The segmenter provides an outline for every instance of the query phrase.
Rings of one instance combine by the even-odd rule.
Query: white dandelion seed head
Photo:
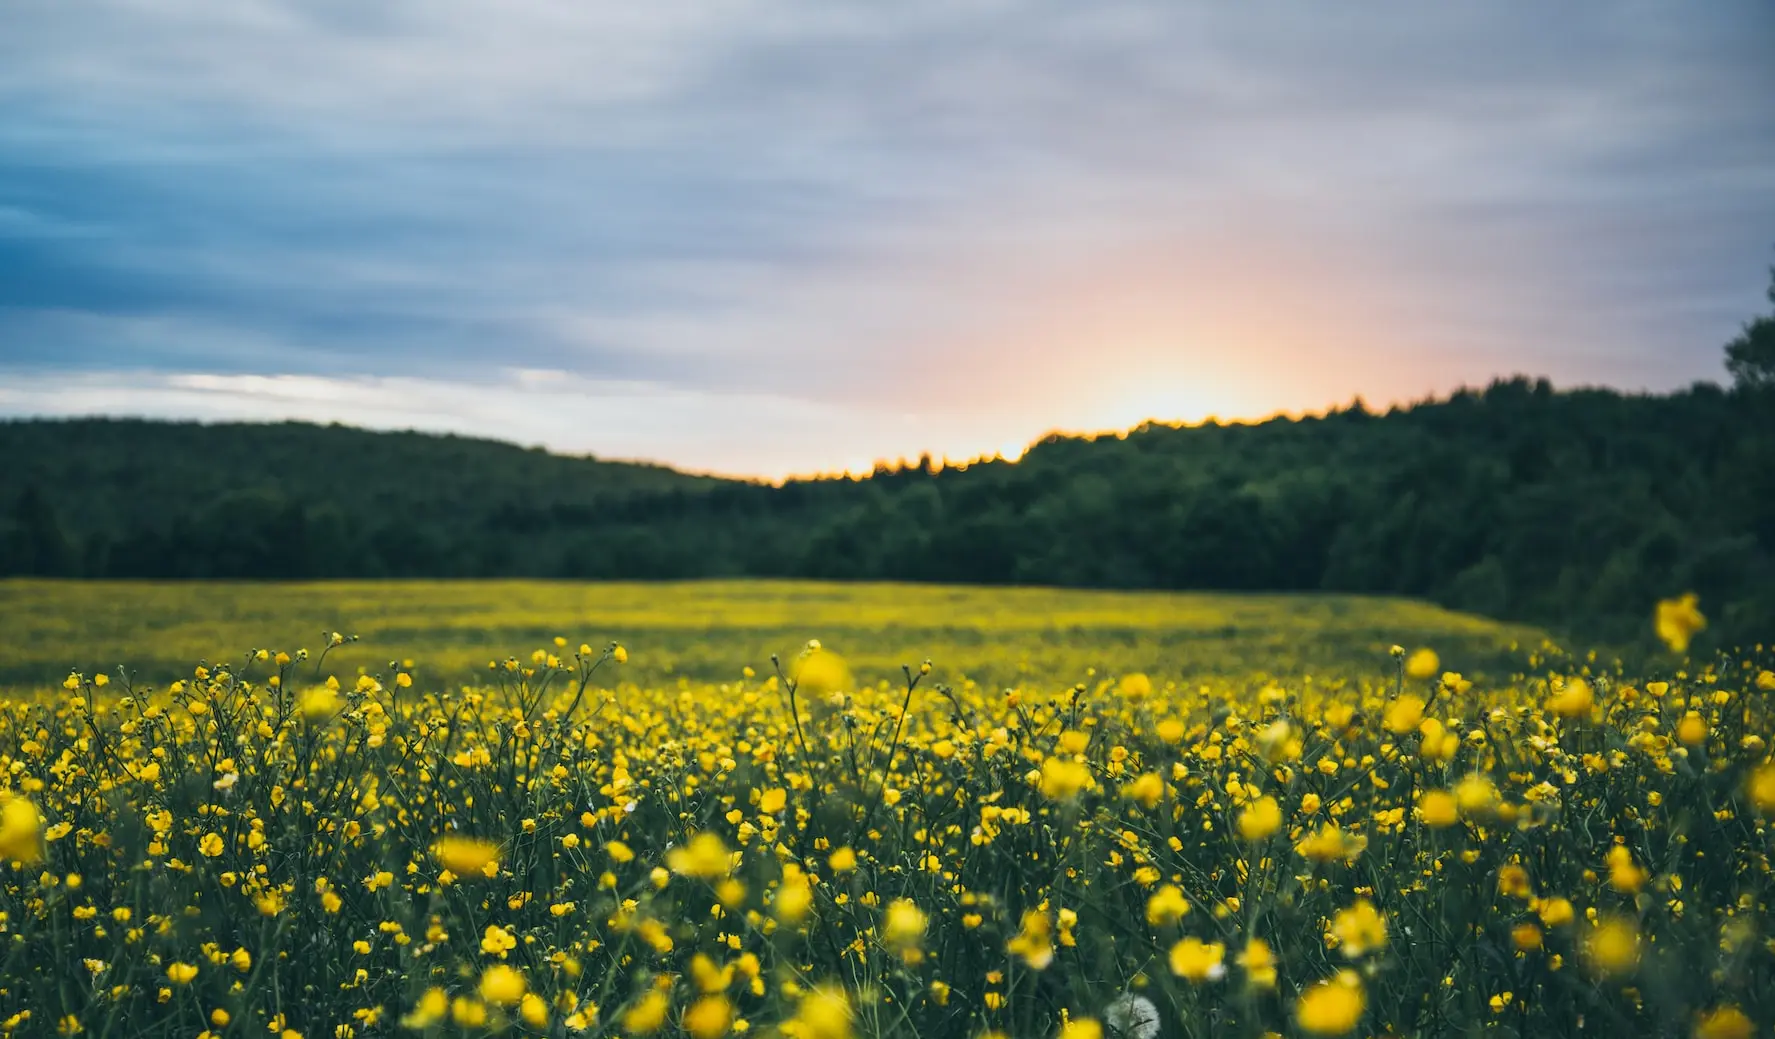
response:
[[[1103,1015],[1104,1023],[1109,1034],[1114,1039],[1155,1039],[1160,1029],[1160,1016],[1156,1006],[1150,999],[1125,991],[1107,1006]]]

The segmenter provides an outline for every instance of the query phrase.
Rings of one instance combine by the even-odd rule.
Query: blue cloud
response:
[[[518,4],[494,12],[454,0],[362,6],[270,0],[221,10],[190,0],[87,8],[25,0],[0,17],[0,375],[58,370],[474,380],[532,368],[709,393],[789,396],[897,416],[981,412],[1060,423],[1115,420],[1112,379],[1176,380],[1180,397],[1203,370],[1274,394],[1226,392],[1246,410],[1414,394],[1521,368],[1575,381],[1658,388],[1718,375],[1718,347],[1759,304],[1775,223],[1775,74],[1762,51],[1775,32],[1775,10],[1750,0],[1675,11],[1661,5],[1215,6],[1019,3],[842,6],[766,2],[672,13],[634,5]],[[1314,388],[1291,355],[1336,353],[1341,380]]]

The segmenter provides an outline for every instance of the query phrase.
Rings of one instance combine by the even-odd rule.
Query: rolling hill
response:
[[[762,576],[1129,588],[1377,592],[1421,597],[1466,610],[1619,640],[1639,635],[1654,600],[1686,589],[1701,593],[1718,638],[1760,641],[1775,637],[1775,417],[1768,395],[1701,385],[1665,396],[1554,388],[1520,377],[1376,415],[1358,405],[1319,417],[1183,427],[1149,424],[1114,436],[1044,438],[1016,462],[883,466],[867,477],[799,480],[781,486],[687,475],[663,467],[565,457],[484,440],[287,423],[210,425],[98,419],[0,422],[0,573],[128,578],[512,577],[659,578]]]

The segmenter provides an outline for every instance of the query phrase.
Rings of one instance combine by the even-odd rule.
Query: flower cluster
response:
[[[0,1033],[328,1036],[471,1035],[905,1036],[1239,1034],[1572,1034],[1600,1025],[1635,1033],[1746,1036],[1775,1019],[1775,943],[1766,929],[1775,793],[1767,699],[1775,678],[1761,659],[1696,663],[1649,678],[1542,650],[1515,676],[1464,678],[1430,651],[1353,653],[1347,674],[1183,682],[1153,671],[989,687],[908,665],[895,682],[862,678],[832,649],[815,644],[771,672],[717,683],[619,681],[626,650],[555,641],[473,687],[425,688],[408,665],[331,677],[304,656],[262,651],[152,691],[75,673],[52,695],[0,699],[0,924],[10,967],[0,979]],[[1695,627],[1679,603],[1659,615],[1660,631]]]

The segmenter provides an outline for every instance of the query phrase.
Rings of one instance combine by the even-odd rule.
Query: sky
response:
[[[1520,372],[1571,384],[1657,391],[1723,378],[1721,346],[1766,305],[1775,238],[1775,8],[1762,0],[1690,4],[1456,0],[1440,3],[700,2],[244,0],[8,0],[0,9],[0,416],[128,415],[209,420],[293,418],[482,435],[565,451],[765,478],[866,468],[876,459],[1013,455],[1046,432],[1315,412],[1362,397],[1373,406],[1408,401]]]

